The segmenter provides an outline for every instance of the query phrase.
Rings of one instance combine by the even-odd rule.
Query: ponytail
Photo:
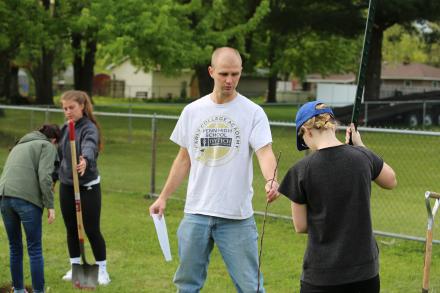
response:
[[[84,105],[83,111],[83,115],[87,117],[94,123],[98,130],[98,136],[99,134],[98,143],[98,150],[101,151],[103,147],[103,141],[101,133],[101,129],[99,123],[98,123],[96,118],[93,113],[93,106],[90,98],[86,92],[77,90],[70,90],[65,92],[64,92],[61,98],[61,101],[74,101],[81,105]]]

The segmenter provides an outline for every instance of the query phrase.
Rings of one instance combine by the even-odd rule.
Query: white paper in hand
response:
[[[163,214],[160,218],[158,214],[154,214],[150,215],[152,216],[156,230],[158,237],[159,243],[163,253],[166,261],[170,261],[172,260],[169,243],[168,236],[165,219],[164,215]]]

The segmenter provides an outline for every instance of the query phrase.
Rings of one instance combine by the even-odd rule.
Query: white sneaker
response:
[[[107,269],[101,269],[99,270],[98,279],[98,283],[101,285],[108,285],[111,281],[111,280],[107,271],[105,270]]]
[[[62,280],[67,281],[71,281],[72,279],[72,269],[70,269],[62,278]]]

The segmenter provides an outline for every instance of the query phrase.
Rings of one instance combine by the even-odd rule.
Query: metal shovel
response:
[[[98,284],[98,273],[99,265],[91,265],[87,263],[84,248],[84,229],[83,225],[81,204],[80,197],[80,192],[77,168],[77,163],[75,139],[75,129],[73,120],[69,120],[69,136],[71,152],[72,167],[76,212],[78,234],[82,264],[72,264],[72,283],[76,288],[83,289],[95,289]]]
[[[428,293],[429,289],[429,280],[431,263],[432,253],[432,249],[433,231],[432,233],[434,222],[434,218],[437,212],[440,205],[440,195],[439,193],[427,191],[425,194],[425,200],[428,216],[428,220],[426,236],[425,256],[424,265],[423,284],[422,289],[422,293]],[[431,210],[431,205],[430,200],[431,198],[435,199],[435,203],[433,208]]]

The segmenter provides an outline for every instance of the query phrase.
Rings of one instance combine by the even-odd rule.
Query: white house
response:
[[[142,69],[136,67],[129,61],[131,60],[127,58],[118,64],[110,65],[108,69],[110,70],[111,79],[115,81],[122,81],[124,85],[124,97],[131,97],[154,98],[163,98],[180,97],[184,94],[189,97],[190,95],[193,72],[189,70],[183,70],[179,73],[171,76],[165,74],[158,69],[153,70],[146,72]]]

